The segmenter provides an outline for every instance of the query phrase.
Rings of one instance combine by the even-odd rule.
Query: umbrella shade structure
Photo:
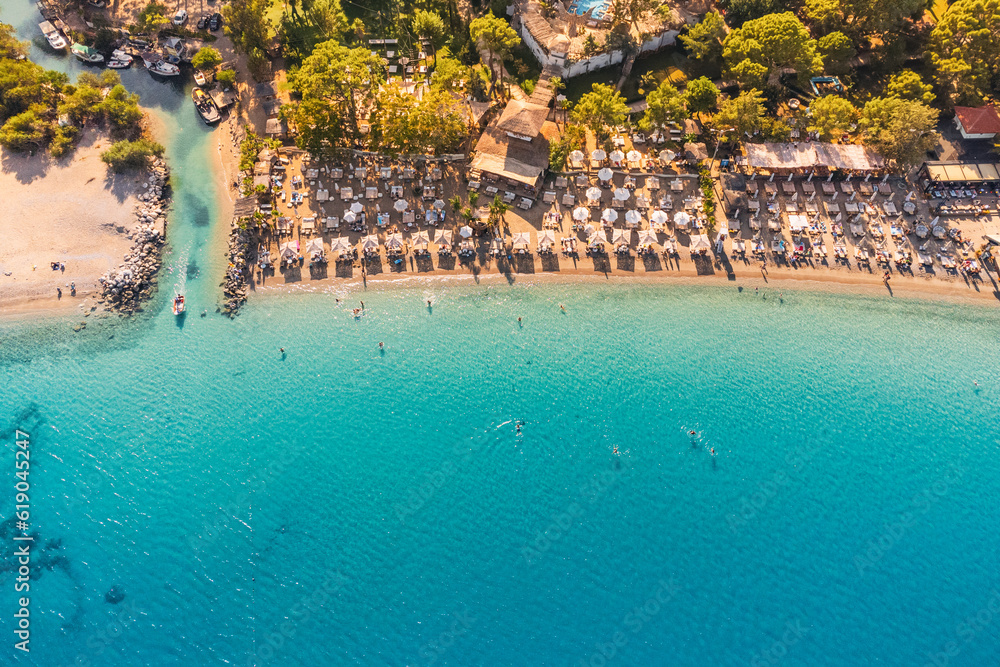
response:
[[[602,149],[595,149],[591,154],[591,158],[594,160],[600,161],[607,158],[607,153]]]
[[[704,160],[708,158],[707,146],[703,143],[690,142],[683,145],[686,159],[693,161],[697,161]]]
[[[625,188],[617,188],[614,192],[614,199],[621,201],[625,201],[629,199],[631,195],[630,191]]]
[[[641,214],[636,210],[630,210],[625,213],[625,220],[627,224],[633,225],[637,225],[641,220]]]
[[[614,223],[618,218],[618,213],[613,209],[604,209],[601,217],[603,221],[610,223]]]
[[[568,156],[570,161],[575,162],[579,162],[584,160],[585,156],[583,152],[579,150],[574,150]]]
[[[658,209],[653,212],[650,217],[650,222],[657,224],[664,224],[669,220],[667,213],[663,211]]]
[[[589,236],[590,235],[595,231],[595,227],[591,224],[588,224],[584,229],[585,234]]]
[[[460,228],[459,233],[461,237],[466,238],[470,238],[473,234],[473,229],[467,225]]]
[[[403,199],[399,199],[393,205],[394,209],[398,212],[403,212],[409,208],[408,202]]]
[[[591,214],[588,208],[582,206],[575,209],[572,214],[572,218],[577,221],[580,222],[590,219]]]
[[[627,153],[626,157],[629,162],[637,162],[641,161],[642,157],[641,153],[635,150],[631,150]]]
[[[625,156],[623,152],[619,150],[614,150],[610,155],[610,159],[615,162],[618,162],[624,159]]]
[[[530,243],[530,232],[517,232],[512,235],[513,248],[518,248],[519,246],[528,247]]]
[[[598,230],[591,233],[588,237],[588,244],[593,246],[602,243],[607,243],[607,238],[605,232],[602,230]]]
[[[379,246],[378,238],[377,235],[367,235],[361,240],[363,250],[377,250]]]
[[[600,199],[602,192],[599,187],[589,187],[585,193],[588,200],[596,201]]]
[[[422,230],[417,232],[411,236],[411,242],[414,247],[420,247],[425,248],[430,243],[430,239],[427,231]]]
[[[555,244],[555,232],[552,230],[543,230],[539,235],[538,240],[540,244],[547,243],[551,244]]]
[[[344,222],[349,224],[355,222],[358,216],[353,212],[347,211],[342,218]]]
[[[363,212],[363,206],[360,202],[355,202],[350,206],[350,211],[356,214]]]
[[[281,244],[279,250],[281,259],[292,259],[298,256],[299,245],[297,240],[290,240]]]
[[[676,154],[673,150],[666,149],[659,152],[659,159],[664,162],[672,162],[676,158]]]
[[[682,226],[686,226],[690,223],[691,219],[689,214],[683,211],[678,211],[674,216],[674,221],[676,225]]]
[[[707,235],[703,234],[699,234],[692,237],[691,248],[693,250],[707,250],[711,249],[711,243]]]
[[[323,253],[324,249],[323,238],[313,238],[307,243],[306,250],[309,253]]]
[[[339,236],[331,240],[330,247],[332,252],[342,252],[349,251],[352,246],[348,237]]]
[[[446,204],[444,200],[438,199],[434,201],[433,206],[438,210],[442,210],[445,208]]]
[[[403,238],[401,233],[394,233],[387,236],[385,243],[386,249],[403,249]]]
[[[436,242],[440,245],[451,245],[453,242],[453,231],[445,229],[439,231],[437,237]]]
[[[613,236],[613,242],[616,244],[623,243],[627,244],[631,242],[631,231],[622,229],[615,229]]]
[[[598,176],[600,180],[607,181],[611,179],[613,175],[613,171],[609,168],[605,167],[598,171]]]
[[[646,244],[650,244],[657,243],[657,237],[656,233],[651,230],[639,230],[639,243]]]

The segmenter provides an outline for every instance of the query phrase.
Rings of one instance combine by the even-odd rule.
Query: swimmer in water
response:
[[[692,430],[688,432],[689,437],[690,436],[694,436],[696,435],[696,431]]]
[[[613,448],[613,454],[617,455],[619,454],[619,450],[617,445],[614,445]]]
[[[713,446],[711,449],[710,447],[710,452],[713,457],[715,454],[715,450]]]
[[[384,343],[380,341],[379,343],[379,347],[380,349],[384,349]]]
[[[519,435],[522,431],[522,426],[523,422],[518,421],[516,425],[516,431]]]
[[[564,312],[566,312],[564,305],[560,304],[560,309]]]
[[[279,348],[280,353],[283,354],[286,352],[282,346],[281,348]]]

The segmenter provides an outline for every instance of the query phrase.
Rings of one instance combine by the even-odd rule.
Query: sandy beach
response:
[[[116,176],[109,173],[98,154],[108,146],[108,139],[93,131],[88,131],[71,157],[65,160],[55,160],[45,155],[28,156],[0,153],[0,190],[5,194],[0,200],[0,258],[0,315],[66,314],[75,310],[88,311],[97,305],[98,277],[121,263],[132,244],[126,233],[136,225],[134,210],[143,180],[135,175]],[[52,270],[51,262],[63,263],[65,270]],[[70,283],[76,284],[76,297],[70,294]],[[57,288],[62,288],[62,298],[58,297]]]

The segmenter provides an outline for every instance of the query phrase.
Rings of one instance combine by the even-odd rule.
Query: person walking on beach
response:
[[[360,301],[360,304],[363,311],[365,308],[364,302],[362,301]]]
[[[57,298],[61,299],[62,295],[62,291],[61,288],[57,287]]]

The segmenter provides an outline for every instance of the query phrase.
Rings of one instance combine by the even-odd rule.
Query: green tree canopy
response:
[[[6,58],[15,59],[27,54],[27,43],[17,40],[13,26],[5,23],[0,23],[0,58]]]
[[[856,122],[859,114],[857,110],[847,99],[834,95],[826,95],[814,100],[809,107],[809,124],[807,129],[812,132],[817,132],[821,140],[827,141],[838,138],[849,131],[850,127]]]
[[[266,15],[271,0],[232,0],[221,9],[225,20],[224,30],[232,39],[234,46],[243,53],[249,55],[256,50],[264,51],[270,39],[270,31],[272,27]]]
[[[703,76],[690,81],[687,86],[685,92],[685,97],[688,110],[693,113],[704,112],[709,112],[716,109],[720,92],[713,82],[706,77]]]
[[[805,7],[806,15],[819,26],[825,29],[834,29],[841,30],[856,37],[878,35],[897,29],[905,19],[923,12],[928,6],[928,0],[806,0]]]
[[[164,150],[163,145],[147,139],[139,139],[134,141],[122,140],[113,143],[110,148],[101,153],[101,160],[107,164],[112,170],[116,172],[147,167],[150,157],[160,157]]]
[[[941,138],[935,130],[939,112],[918,101],[895,98],[875,98],[865,104],[859,126],[863,127],[863,141],[900,169],[908,169],[922,162],[926,152],[936,146]]]
[[[807,29],[791,11],[779,14],[772,14],[745,23],[742,27],[732,31],[725,40],[723,54],[728,69],[737,80],[746,85],[777,84],[782,68],[791,68],[800,75],[818,72],[822,70],[822,59],[818,53],[816,41],[811,38]]]
[[[591,92],[583,94],[571,113],[574,121],[588,128],[600,139],[608,135],[608,128],[623,124],[629,114],[629,109],[624,99],[612,86],[603,84],[593,84]]]
[[[706,14],[701,21],[688,29],[686,33],[680,36],[681,41],[692,56],[710,63],[720,64],[722,60],[723,44],[726,37],[726,30],[723,17],[717,12],[713,11]]]
[[[447,47],[442,47],[435,57],[435,65],[431,80],[431,87],[446,90],[457,90],[461,81],[468,81],[470,76],[479,76],[472,72],[456,58],[452,57],[451,52]]]
[[[437,13],[421,10],[415,12],[412,23],[412,28],[415,34],[424,39],[428,40],[431,44],[432,52],[436,54],[437,49],[443,45],[447,32],[444,20]]]
[[[756,89],[752,89],[741,92],[739,96],[724,101],[719,110],[712,118],[711,126],[725,135],[738,141],[743,140],[765,130],[768,125],[766,119],[767,113],[762,92]]]
[[[308,10],[308,17],[317,28],[323,40],[342,39],[349,30],[348,19],[344,11],[340,0],[314,0]]]
[[[378,96],[375,109],[371,118],[371,132],[369,136],[373,148],[394,154],[438,154],[450,152],[459,148],[467,136],[467,127],[463,110],[455,98],[446,92],[432,89],[419,100],[394,84],[382,88]]]
[[[330,155],[338,149],[348,146],[348,136],[345,130],[346,120],[343,115],[343,108],[318,99],[305,99],[299,102],[282,105],[279,111],[279,118],[294,128],[296,146],[316,156]]]
[[[647,108],[643,117],[640,122],[640,127],[646,132],[663,131],[672,123],[676,123],[688,116],[684,96],[666,79],[654,90],[647,95]]]
[[[488,66],[493,83],[491,90],[496,91],[496,73],[494,69],[494,60],[498,56],[502,59],[513,48],[521,43],[521,39],[509,24],[504,20],[495,16],[491,12],[484,16],[473,20],[469,27],[471,40],[477,43],[481,43],[487,51],[488,57]]]
[[[159,2],[153,1],[146,5],[139,13],[137,17],[139,27],[144,31],[154,33],[158,32],[161,28],[169,23],[167,16],[168,9],[165,5]]]
[[[929,50],[943,87],[956,89],[955,95],[958,99],[973,100],[996,89],[1000,75],[1000,0],[956,0],[948,9],[932,31]]]
[[[787,10],[784,0],[722,0],[719,5],[726,10],[726,16],[730,26],[740,26],[749,21]]]
[[[912,70],[904,70],[893,75],[887,86],[885,96],[919,101],[927,105],[932,104],[936,97],[930,84],[926,84],[918,74]]]
[[[30,110],[10,117],[0,128],[0,145],[7,149],[16,151],[37,150],[43,148],[52,137],[52,124],[38,115],[35,111]]]
[[[826,71],[831,74],[846,74],[850,69],[848,62],[857,55],[854,43],[848,36],[838,30],[822,35],[817,42],[818,51],[822,56]]]
[[[385,67],[380,57],[364,47],[349,48],[331,40],[319,44],[298,70],[290,74],[289,81],[293,89],[302,95],[303,100],[316,100],[334,106],[325,115],[342,117],[346,123],[346,134],[353,139],[360,139],[360,123],[362,112],[373,104],[379,87],[386,79]],[[311,107],[312,113],[316,113],[315,108]]]
[[[210,46],[205,46],[200,49],[192,59],[192,66],[200,70],[210,70],[222,63],[222,56],[218,49]]]

